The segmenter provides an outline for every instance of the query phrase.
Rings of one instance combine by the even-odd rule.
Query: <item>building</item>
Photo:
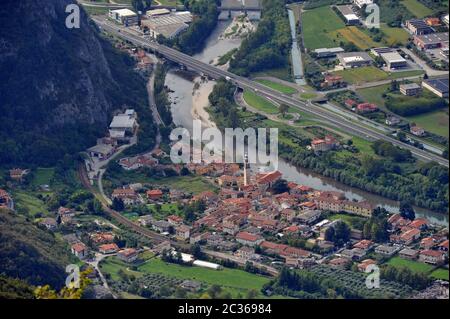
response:
[[[319,48],[314,50],[315,55],[316,53],[317,58],[326,58],[335,57],[338,53],[342,53],[346,51],[343,48],[339,47],[335,47],[333,48]]]
[[[440,26],[441,24],[441,20],[437,17],[428,17],[430,18],[426,18],[425,21],[426,24],[432,27],[435,26]]]
[[[170,14],[171,12],[170,10],[165,8],[160,8],[162,9],[157,9],[149,10],[146,12],[146,16],[150,18],[153,18],[161,16]]]
[[[442,264],[445,260],[445,253],[441,251],[435,250],[421,250],[419,254],[419,261],[430,264],[434,265],[438,265]]]
[[[397,125],[401,123],[401,119],[395,116],[387,116],[385,121],[386,125],[393,126]]]
[[[371,259],[366,259],[357,265],[358,270],[365,273],[369,266],[377,264],[375,260]]]
[[[236,241],[242,244],[242,245],[251,246],[251,247],[259,245],[264,239],[260,235],[256,235],[246,232],[238,232],[240,233],[236,234]]]
[[[87,256],[88,250],[86,246],[83,243],[79,242],[74,244],[71,246],[71,252],[76,256],[81,259],[85,258]]]
[[[87,150],[91,158],[97,158],[102,161],[108,159],[110,156],[114,154],[115,150],[115,149],[112,145],[106,144],[97,144]]]
[[[363,8],[363,6],[367,6],[373,4],[373,0],[353,0],[354,5],[358,7],[359,8]]]
[[[321,139],[316,138],[312,140],[311,145],[312,150],[316,152],[321,151],[319,152],[324,152],[337,148],[339,145],[339,143],[334,137],[330,136],[326,136],[325,138]]]
[[[130,135],[132,136],[135,132],[138,126],[136,112],[132,109],[127,109],[124,113],[114,116],[112,121],[109,127],[109,133],[112,138],[125,141],[129,139]]]
[[[365,103],[361,103],[356,106],[355,111],[356,113],[361,114],[374,112],[378,110],[378,108],[375,104],[366,102]]]
[[[189,239],[190,235],[190,227],[189,227],[185,225],[181,225],[175,228],[175,234],[176,238],[183,241]]]
[[[126,26],[130,26],[137,25],[138,23],[138,15],[134,12],[132,10],[126,9],[119,9],[117,10],[110,10],[109,13],[109,17],[115,21]]]
[[[403,249],[399,252],[399,257],[406,259],[415,260],[417,257],[419,253],[417,250],[411,249],[407,247]]]
[[[344,18],[347,25],[356,25],[360,24],[360,20],[353,10],[352,6],[350,5],[339,5],[341,6],[336,6],[337,9],[343,17]]]
[[[448,77],[443,77],[445,78],[428,79],[423,81],[422,83],[422,87],[427,89],[438,96],[442,98],[448,98],[449,96],[449,81]]]
[[[13,169],[12,168],[9,172],[10,177],[13,181],[20,182],[22,181],[25,176],[29,173],[29,170],[25,170],[17,168]]]
[[[49,230],[53,230],[57,228],[58,225],[56,219],[52,218],[44,218],[38,223],[41,225],[45,227]]]
[[[407,20],[405,25],[408,30],[414,35],[424,35],[428,34],[433,33],[436,31],[423,20],[421,19],[410,19],[412,20]]]
[[[152,224],[152,229],[161,233],[165,233],[169,231],[173,225],[172,226],[169,222],[162,220],[157,220],[159,221],[154,221]]]
[[[165,9],[157,9],[155,10],[151,10],[147,12],[148,20],[141,20],[141,28],[144,32],[149,34],[152,38],[157,39],[159,35],[168,39],[172,39],[187,29],[192,21],[193,17],[191,13],[187,11],[169,12]]]
[[[371,65],[373,63],[373,59],[365,52],[348,52],[344,53],[341,53],[337,54],[339,60],[341,65],[345,68],[353,68],[367,66]]]
[[[324,78],[324,82],[320,85],[323,87],[328,87],[337,85],[342,83],[343,81],[343,77],[338,75],[328,74],[326,74]]]
[[[163,196],[163,192],[161,190],[157,189],[153,190],[148,190],[146,194],[148,200],[155,201],[160,200]]]
[[[357,215],[365,217],[369,217],[373,215],[372,214],[374,207],[372,204],[366,201],[355,202],[353,201],[345,201],[344,200],[343,205],[341,210],[351,214]]]
[[[422,89],[417,83],[410,83],[408,84],[400,84],[400,86],[399,88],[401,93],[406,96],[413,96],[418,95],[421,93]]]
[[[407,67],[408,65],[407,61],[398,53],[398,52],[395,51],[391,52],[381,53],[380,56],[385,62],[389,70],[393,70]]]
[[[443,32],[439,33],[434,33],[414,36],[414,44],[419,48],[422,50],[426,50],[445,47],[448,47],[449,43],[449,33],[447,32]]]
[[[12,199],[8,192],[2,189],[0,189],[0,208],[7,208],[13,210],[14,206],[13,200]]]
[[[408,245],[419,239],[421,234],[421,231],[413,228],[414,229],[410,229],[402,233],[399,238],[399,242],[405,245]]]
[[[109,243],[111,244],[104,244],[100,246],[99,247],[99,252],[103,254],[111,254],[115,253],[119,251],[119,247],[114,243]]]
[[[376,48],[372,48],[370,51],[373,55],[377,57],[381,57],[381,54],[394,52],[395,50],[395,49],[388,47],[378,47]]]
[[[316,222],[320,217],[322,212],[319,210],[307,210],[302,212],[295,218],[301,223],[310,225]]]
[[[131,263],[135,261],[137,259],[139,254],[137,250],[133,248],[127,248],[122,250],[117,253],[117,258],[127,263]]]
[[[394,255],[398,250],[398,247],[394,246],[382,245],[378,245],[380,246],[375,247],[375,253],[385,256],[390,257]]]
[[[447,13],[446,15],[442,16],[442,20],[447,26],[448,28],[449,24],[449,14]]]
[[[129,188],[121,188],[119,189],[115,189],[111,195],[113,199],[118,199],[122,200],[125,205],[133,205],[139,202],[138,197],[138,196],[134,190]]]
[[[425,136],[425,130],[422,128],[418,126],[411,126],[410,129],[410,133],[416,136],[420,137]]]

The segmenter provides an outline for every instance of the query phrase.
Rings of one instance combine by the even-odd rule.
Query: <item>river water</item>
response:
[[[306,169],[294,167],[280,158],[278,168],[283,174],[284,178],[290,181],[309,186],[317,190],[338,191],[345,193],[346,197],[351,200],[366,200],[376,205],[381,206],[393,213],[398,212],[398,202],[394,201],[351,187],[314,173]],[[191,132],[193,125],[193,117],[192,113],[193,103],[194,79],[196,75],[181,71],[177,69],[171,69],[168,73],[166,79],[166,84],[172,92],[169,95],[172,102],[172,112],[174,123],[178,126],[186,127]],[[220,21],[216,29],[207,41],[205,49],[194,57],[204,62],[209,63],[218,57],[239,46],[242,40],[238,39],[219,39],[220,34],[226,29],[230,22],[228,21]],[[415,208],[417,216],[423,216],[427,218],[434,224],[444,225],[448,226],[448,215],[444,213],[438,213],[417,207]]]

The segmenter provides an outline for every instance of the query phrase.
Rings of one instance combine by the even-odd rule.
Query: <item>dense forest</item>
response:
[[[29,284],[37,286],[49,284],[51,287],[59,289],[64,285],[66,276],[65,267],[75,261],[66,244],[59,240],[51,233],[34,225],[25,218],[4,210],[0,212],[0,273],[12,278],[17,278],[23,280]]]
[[[242,43],[239,49],[230,62],[230,71],[239,75],[248,76],[250,73],[268,69],[284,67],[288,65],[289,61],[289,54],[291,47],[291,38],[289,22],[285,6],[286,0],[262,0],[263,11],[261,20],[256,31],[248,36]]]
[[[166,90],[165,83],[165,79],[167,71],[166,66],[162,64],[158,64],[155,70],[155,75],[154,90],[153,92],[156,106],[163,122],[167,125],[170,125],[172,122],[171,103],[169,100],[168,94]]]

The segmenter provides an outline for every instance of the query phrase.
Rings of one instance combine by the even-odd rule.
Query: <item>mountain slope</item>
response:
[[[69,29],[65,27],[66,14],[64,8],[74,0],[48,0],[44,1],[28,0],[3,0],[0,9],[0,124],[0,164],[14,165],[18,163],[29,163],[41,165],[52,165],[66,154],[73,154],[95,143],[95,138],[105,132],[113,110],[122,109],[127,105],[136,108],[145,103],[145,84],[132,72],[133,62],[129,59],[118,54],[107,41],[101,38],[83,10],[80,29]]]

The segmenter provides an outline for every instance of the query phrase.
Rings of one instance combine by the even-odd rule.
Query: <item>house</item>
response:
[[[396,230],[400,229],[410,223],[407,219],[403,218],[400,214],[394,214],[388,218],[388,224],[390,224],[392,230]]]
[[[41,225],[45,227],[49,230],[54,230],[58,225],[56,219],[52,218],[44,218],[38,223]]]
[[[23,180],[24,176],[26,176],[29,172],[29,170],[24,170],[17,168],[15,169],[11,169],[9,172],[10,178],[15,181],[20,182]]]
[[[415,260],[417,257],[419,253],[417,250],[411,249],[407,247],[399,251],[399,257],[406,259]]]
[[[341,256],[352,260],[359,260],[363,258],[366,254],[366,251],[363,250],[358,248],[353,248],[351,249],[345,249],[341,252]]]
[[[445,253],[441,251],[435,250],[421,250],[419,254],[419,261],[430,264],[434,265],[438,265],[442,264],[445,260]]]
[[[434,33],[414,36],[414,43],[418,48],[422,50],[426,50],[445,47],[448,47],[449,41],[449,33],[447,32],[444,32],[440,33]]]
[[[422,83],[422,87],[425,88],[441,98],[448,98],[449,96],[449,81],[448,77],[443,77],[445,78],[428,79],[423,81]]]
[[[66,217],[74,217],[75,215],[75,211],[69,208],[64,207],[60,206],[62,207],[59,207],[57,214],[58,212],[58,214],[61,218]]]
[[[131,263],[135,261],[138,257],[139,254],[137,250],[133,248],[125,248],[127,249],[120,250],[117,254],[117,258],[127,263]]]
[[[143,215],[145,216],[140,216],[138,220],[139,224],[141,224],[143,226],[151,226],[154,221],[154,219],[152,215]]]
[[[190,227],[189,227],[185,225],[181,225],[175,228],[175,234],[176,238],[183,241],[189,239],[190,235]]]
[[[119,9],[117,10],[110,10],[109,13],[109,18],[110,18],[117,22],[126,26],[130,26],[137,25],[139,20],[137,14],[131,10],[127,9]]]
[[[8,192],[2,189],[0,189],[0,208],[7,208],[12,210],[14,208],[14,204],[12,199]]]
[[[92,241],[95,245],[99,245],[104,244],[111,243],[113,242],[115,237],[114,234],[107,232],[102,232],[98,233],[94,233],[90,235]]]
[[[380,245],[376,247],[375,248],[375,253],[385,256],[390,257],[394,255],[398,250],[398,247],[394,246],[384,245]]]
[[[76,256],[81,259],[85,258],[87,256],[88,250],[86,246],[83,243],[79,242],[74,244],[71,246],[71,252]]]
[[[421,136],[425,136],[425,134],[426,134],[424,129],[418,126],[411,126],[410,129],[410,133],[411,133],[416,136],[423,137]]]
[[[358,242],[353,245],[353,248],[358,248],[367,251],[371,249],[373,247],[374,243],[370,240],[365,239]]]
[[[338,75],[326,74],[324,78],[324,82],[320,85],[323,87],[332,87],[342,83],[343,81],[343,77]]]
[[[161,233],[164,233],[169,231],[171,227],[173,227],[169,222],[162,220],[158,221],[154,221],[152,224],[152,229]]]
[[[349,267],[351,263],[351,260],[347,258],[338,257],[329,261],[328,264],[331,267],[337,269],[347,269],[347,267]]]
[[[368,66],[372,64],[373,63],[373,59],[365,52],[347,52],[343,53],[340,53],[337,55],[341,65],[345,68],[355,68],[359,67]]]
[[[400,84],[400,91],[403,95],[408,96],[413,96],[418,95],[421,93],[422,89],[417,83],[411,83],[407,84]]]
[[[405,24],[406,28],[414,35],[423,35],[433,33],[436,31],[423,20],[421,19],[410,19],[412,20],[407,20]]]
[[[447,252],[449,251],[449,240],[445,240],[445,241],[439,244],[438,249],[442,251]]]
[[[170,225],[178,226],[183,224],[183,218],[179,216],[175,215],[169,215],[167,218],[168,223],[172,224]]]
[[[387,116],[385,121],[386,125],[393,126],[397,125],[401,123],[401,119],[395,116]]]
[[[236,241],[242,244],[242,245],[251,246],[251,247],[259,245],[264,239],[260,235],[256,235],[246,232],[238,232],[235,237]]]
[[[261,256],[260,255],[255,253],[254,248],[253,248],[245,246],[243,247],[242,247],[235,252],[234,255],[241,259],[246,260],[244,261],[257,260],[261,258]]]
[[[163,195],[163,192],[161,190],[157,189],[153,190],[148,190],[146,194],[148,199],[148,200],[152,201],[156,201],[161,199]]]
[[[325,152],[334,149],[339,146],[339,142],[333,137],[329,135],[322,139],[314,138],[311,143],[311,148],[316,152]]]
[[[98,247],[100,253],[105,254],[111,254],[115,253],[119,251],[119,247],[114,243],[110,243],[108,244],[104,244]]]
[[[357,265],[358,270],[365,273],[369,266],[377,264],[375,260],[371,259],[366,259]]]
[[[196,292],[200,290],[201,288],[201,283],[195,281],[189,280],[184,280],[180,285],[180,287],[187,290],[192,292]]]
[[[425,237],[427,238],[423,238],[420,243],[420,248],[424,249],[422,250],[427,250],[432,248],[437,245],[434,239],[430,237]]]
[[[378,110],[378,108],[375,104],[366,102],[364,103],[359,103],[356,107],[356,113],[362,114],[367,113],[374,112]]]
[[[413,228],[415,228],[421,230],[425,230],[428,226],[428,220],[424,218],[418,218],[408,224],[407,226]]]
[[[133,205],[139,202],[137,194],[134,189],[126,188],[118,188],[120,189],[115,189],[112,194],[112,198],[114,199],[118,199],[122,200],[125,205]]]
[[[341,210],[347,212],[347,213],[365,217],[369,217],[372,216],[373,209],[375,208],[370,202],[366,201],[357,202],[353,201],[343,201],[342,204],[343,204]]]
[[[259,175],[257,179],[257,184],[264,187],[269,188],[271,188],[276,182],[282,178],[282,173],[278,171],[275,171],[264,174],[259,174]]]
[[[420,238],[421,232],[420,230],[413,228],[414,229],[410,229],[404,232],[400,235],[399,240],[400,242],[406,245],[408,245]]]

